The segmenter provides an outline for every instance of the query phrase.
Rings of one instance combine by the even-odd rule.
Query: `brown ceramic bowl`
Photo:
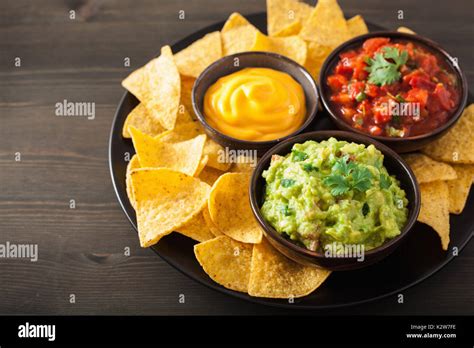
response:
[[[309,127],[316,115],[319,100],[319,96],[316,84],[312,77],[306,69],[294,61],[281,55],[273,53],[265,52],[251,51],[225,56],[212,64],[204,70],[196,80],[192,92],[192,99],[194,111],[208,136],[223,146],[236,150],[256,150],[259,157],[264,154],[268,149],[280,142],[302,132]],[[250,141],[233,138],[217,130],[208,124],[203,109],[203,102],[205,94],[209,87],[222,77],[243,69],[249,67],[260,67],[269,68],[287,73],[295,79],[302,87],[304,91],[306,100],[306,120],[298,130],[282,138],[266,141]],[[239,66],[235,66],[236,58],[239,62]]]
[[[418,216],[421,204],[419,188],[413,172],[401,157],[388,147],[364,135],[342,131],[316,131],[299,135],[286,140],[269,150],[259,161],[253,173],[249,189],[251,205],[254,215],[261,226],[269,242],[283,254],[301,264],[321,267],[332,270],[351,270],[368,266],[386,257],[400,245],[414,225]],[[359,261],[355,258],[333,258],[327,257],[322,253],[311,251],[288,240],[281,235],[265,220],[260,211],[263,200],[266,183],[261,173],[269,167],[272,155],[277,154],[284,156],[290,152],[293,145],[297,143],[303,143],[308,140],[321,141],[328,139],[333,136],[338,140],[342,140],[368,145],[372,144],[384,154],[384,164],[389,174],[394,175],[400,182],[401,188],[405,190],[408,201],[408,219],[400,235],[373,249],[364,252],[364,261]]]
[[[374,32],[356,37],[342,44],[333,51],[328,57],[322,67],[320,77],[319,83],[321,99],[323,104],[336,124],[341,129],[365,135],[377,140],[387,145],[399,153],[411,152],[420,149],[443,135],[458,121],[467,102],[468,92],[467,80],[459,65],[454,63],[455,58],[451,55],[438,44],[428,39],[418,35],[396,32]],[[460,91],[461,95],[458,107],[453,113],[451,117],[446,123],[434,130],[421,135],[403,138],[398,138],[383,136],[374,136],[359,130],[357,130],[340,118],[335,111],[330,100],[329,88],[326,82],[328,76],[333,70],[339,59],[339,55],[348,50],[360,47],[366,39],[376,37],[387,37],[393,40],[400,40],[411,41],[419,45],[426,47],[427,50],[442,58],[457,76],[460,86]]]

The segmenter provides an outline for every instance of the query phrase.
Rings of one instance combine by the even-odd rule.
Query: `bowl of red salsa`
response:
[[[360,36],[346,42],[334,50],[326,60],[321,70],[320,85],[322,102],[339,128],[370,136],[388,145],[398,152],[407,152],[417,150],[444,134],[459,118],[466,104],[468,92],[466,79],[455,58],[434,42],[420,36],[396,32],[378,32]]]

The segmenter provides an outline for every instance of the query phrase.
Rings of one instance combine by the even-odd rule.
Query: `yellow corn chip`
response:
[[[229,17],[225,23],[221,31],[221,33],[223,33],[231,30],[241,26],[251,25],[246,18],[241,15],[240,13],[234,12]]]
[[[301,29],[300,36],[306,40],[315,42],[325,46],[335,47],[350,38],[350,33],[343,13],[336,0],[319,0],[316,6],[308,19]]]
[[[137,220],[140,242],[142,247],[148,247],[156,243],[164,236],[179,228],[201,212],[205,205],[209,195],[210,190],[210,186],[202,182],[198,179],[176,171],[162,168],[157,169],[144,168],[133,170],[131,176],[134,195],[136,202],[136,210]]]
[[[424,183],[436,181],[453,180],[457,178],[456,172],[453,167],[445,163],[438,162],[423,154],[419,153],[415,153],[402,156],[413,171],[417,179],[418,183]]]
[[[167,129],[174,128],[176,120],[180,97],[180,76],[172,55],[171,50],[169,46],[163,46],[160,57],[154,59],[141,68],[131,73],[126,79],[122,81],[122,86],[128,90],[133,94],[143,103],[154,119]]]
[[[302,25],[300,21],[295,21],[286,27],[280,30],[271,36],[276,37],[284,37],[296,35],[301,31]]]
[[[204,146],[206,139],[206,135],[201,135],[186,141],[175,143],[171,143],[165,142],[147,135],[130,126],[129,130],[132,136],[132,140],[140,162],[140,165],[144,168],[166,168],[176,170],[191,176],[195,175],[199,168]]]
[[[365,34],[369,32],[365,22],[361,15],[357,15],[347,20],[347,24],[351,38],[357,36]]]
[[[200,264],[211,279],[225,287],[236,291],[247,292],[249,279],[250,266],[252,255],[252,245],[238,242],[226,236],[221,236],[211,240],[195,245],[194,248],[195,255]]]
[[[203,155],[199,164],[198,168],[195,173],[194,176],[198,177],[204,169],[206,166],[208,162],[209,158],[207,155]]]
[[[254,163],[250,157],[244,156],[243,157],[242,155],[237,157],[236,161],[232,165],[230,171],[236,173],[245,173],[252,174],[253,171],[256,163]]]
[[[414,31],[406,27],[402,26],[398,28],[397,29],[398,33],[399,32],[411,34],[417,34]]]
[[[257,34],[260,32],[252,25],[243,25],[226,31],[221,33],[222,39],[223,49],[224,55],[229,55],[246,51],[250,51],[254,45],[257,38]]]
[[[203,242],[214,238],[214,235],[212,234],[205,221],[202,213],[199,213],[189,221],[182,226],[177,229],[177,232],[182,234],[186,236],[199,242]],[[206,209],[206,205],[203,209]]]
[[[181,86],[180,107],[181,105],[190,113],[192,120],[196,120],[192,103],[192,90],[194,83],[196,79],[191,77],[185,76],[181,76]]]
[[[224,172],[214,168],[208,166],[203,169],[203,171],[199,174],[199,178],[203,181],[212,186],[214,183],[220,176],[224,174]]]
[[[474,165],[453,165],[454,168],[457,174],[457,179],[449,181],[447,183],[449,191],[449,213],[459,214],[462,212],[465,206],[467,199],[469,195],[474,176]]]
[[[443,181],[435,181],[420,185],[421,197],[421,209],[417,220],[432,227],[437,232],[440,237],[443,250],[447,250],[450,239],[449,234],[450,230],[449,217],[449,192],[448,185]]]
[[[217,31],[206,35],[175,55],[174,58],[180,74],[193,77],[198,77],[204,69],[214,62],[222,57],[222,51],[221,36],[219,31]]]
[[[265,35],[260,32],[257,32],[255,42],[250,50],[255,51],[261,51],[272,52],[280,54],[294,60],[298,63],[303,65],[306,61],[307,47],[306,42],[297,36],[283,37],[269,37]]]
[[[313,7],[305,3],[294,0],[267,0],[267,30],[269,35],[273,36],[287,28],[296,22],[303,24],[307,21],[313,9]]]
[[[303,266],[289,259],[279,252],[274,249],[264,237],[260,244],[255,244],[252,257],[248,293],[252,296],[274,298],[294,298],[306,296],[318,288],[326,279],[330,275],[330,271],[307,266]]]
[[[124,124],[122,132],[122,136],[125,138],[130,138],[131,136],[128,130],[128,126],[132,126],[138,129],[144,133],[154,136],[161,133],[165,130],[160,123],[155,120],[150,114],[142,102],[133,109],[127,117]]]
[[[262,236],[262,231],[251,210],[248,192],[249,181],[250,177],[248,174],[238,173],[226,173],[219,178],[214,184],[212,188],[208,204],[211,218],[215,225],[226,235],[241,242],[248,243],[260,243]]]
[[[224,152],[224,148],[211,139],[207,139],[205,144],[203,153],[209,157],[209,160],[207,165],[216,169],[223,171],[227,171],[230,167],[231,163],[228,163],[220,159],[220,154]]]
[[[308,46],[307,59],[305,65],[305,67],[316,81],[318,81],[321,68],[325,60],[329,55],[333,49],[331,47],[322,45],[315,42],[310,42],[306,45]]]
[[[129,199],[131,205],[135,210],[136,208],[136,204],[133,189],[131,177],[131,174],[133,170],[140,168],[140,164],[137,155],[133,155],[127,166],[126,175],[126,187],[127,195]]]
[[[421,150],[422,152],[437,160],[453,163],[470,164],[474,163],[474,136],[474,104],[470,104],[464,111],[461,117],[455,125],[444,135],[439,139],[431,143]]]
[[[206,224],[209,229],[213,235],[217,237],[223,235],[223,234],[217,227],[213,222],[210,216],[208,205],[207,203],[203,210],[203,216]]]

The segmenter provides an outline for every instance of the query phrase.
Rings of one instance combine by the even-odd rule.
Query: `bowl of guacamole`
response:
[[[416,220],[420,206],[420,194],[414,175],[404,161],[394,152],[385,146],[363,135],[339,131],[320,131],[300,135],[277,145],[262,157],[253,174],[250,190],[252,208],[268,239],[276,248],[289,257],[301,263],[310,264],[336,270],[361,268],[377,261],[391,253],[406,235]]]

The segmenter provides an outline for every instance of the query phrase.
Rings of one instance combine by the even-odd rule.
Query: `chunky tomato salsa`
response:
[[[439,127],[448,121],[460,102],[460,84],[455,73],[449,65],[441,58],[422,45],[411,41],[393,41],[388,38],[381,37],[366,40],[360,48],[341,53],[337,64],[326,82],[330,89],[332,106],[339,116],[354,128],[376,136],[409,137],[427,133]]]

